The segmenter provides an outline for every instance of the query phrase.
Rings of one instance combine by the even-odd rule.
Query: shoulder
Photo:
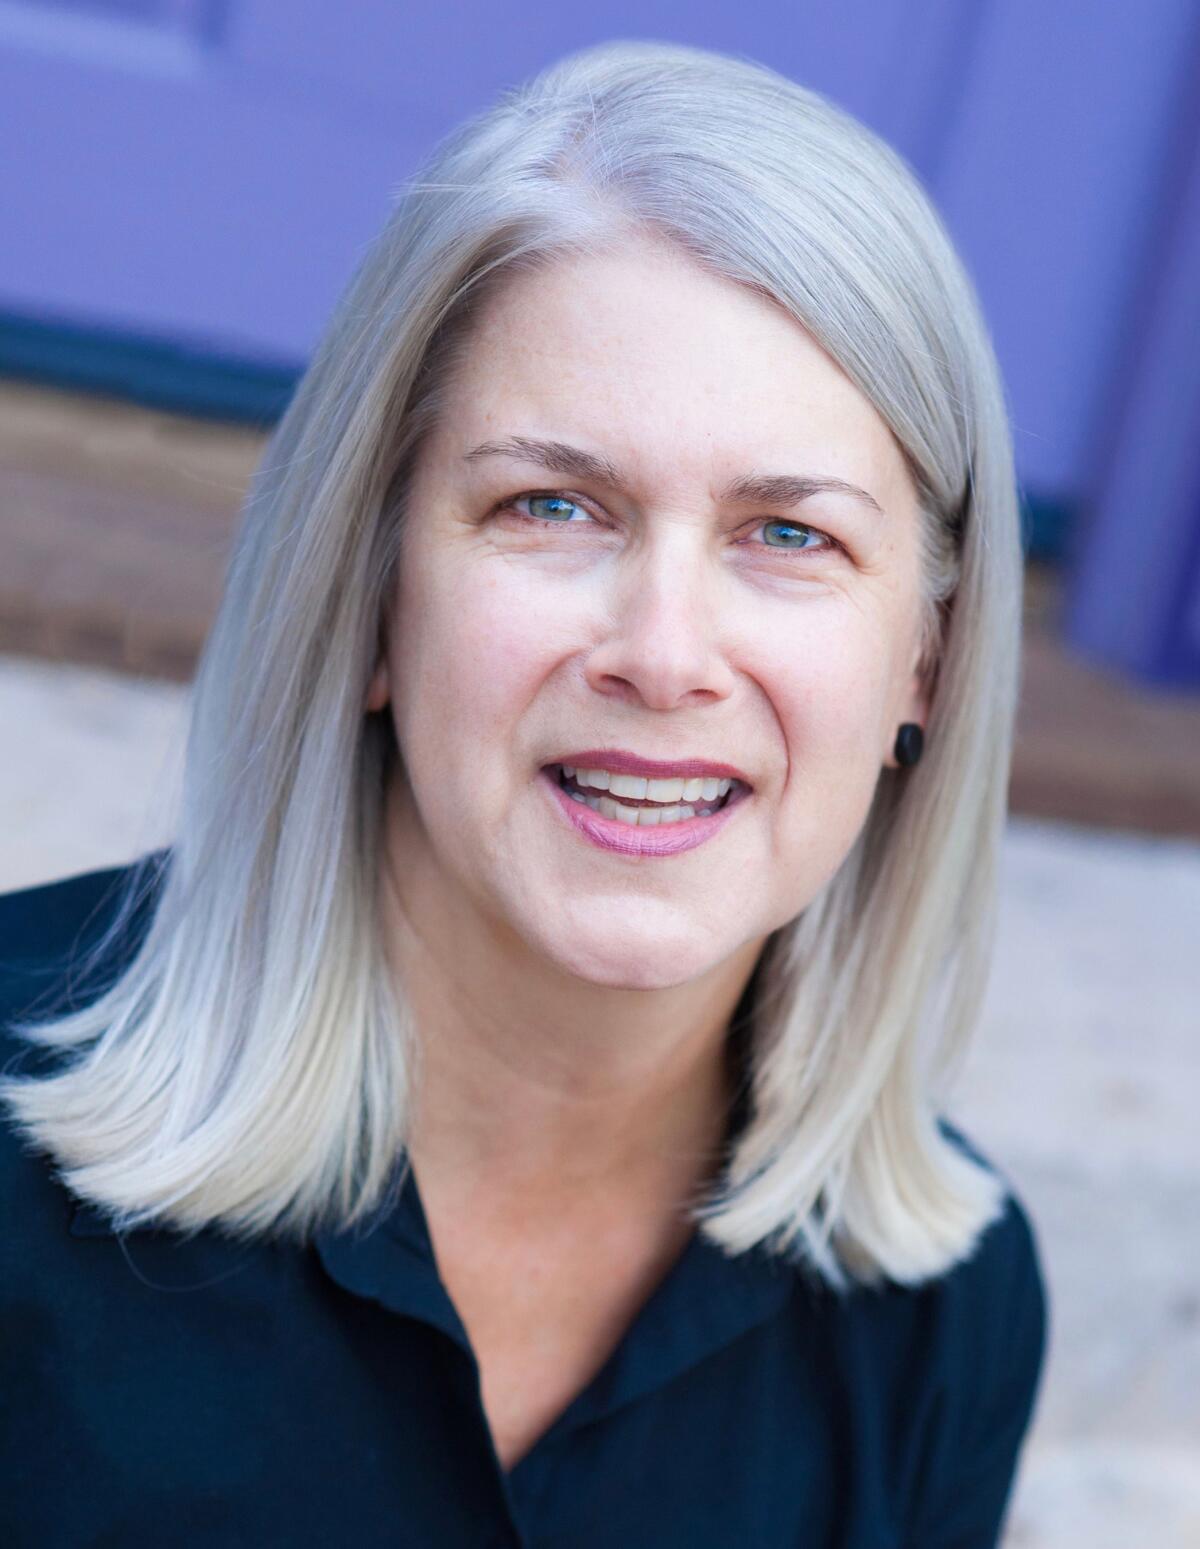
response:
[[[155,851],[125,866],[96,870],[0,894],[0,1082],[20,1082],[52,1075],[61,1062],[57,1050],[22,1032],[22,1023],[39,1025],[86,1006],[112,984],[132,956],[152,912],[152,904],[166,851]],[[40,1152],[19,1125],[7,1101],[0,1101],[0,1216],[8,1225],[4,1246],[19,1249],[24,1235],[38,1230],[38,1224],[67,1212],[71,1204],[54,1182],[51,1159]]]
[[[990,1372],[1000,1384],[1019,1367],[1023,1381],[1033,1380],[1044,1354],[1048,1301],[1040,1248],[1030,1210],[1014,1182],[960,1127],[941,1118],[939,1128],[953,1144],[998,1178],[1003,1188],[999,1213],[980,1233],[965,1256],[948,1271],[916,1289],[927,1314],[937,1320],[945,1381],[964,1384],[975,1391]]]
[[[999,1179],[1003,1186],[1003,1204],[999,1215],[980,1235],[972,1251],[950,1274],[949,1279],[991,1284],[1000,1290],[1005,1285],[1023,1287],[1027,1293],[1039,1287],[1044,1288],[1039,1247],[1030,1213],[1013,1180],[958,1126],[943,1118],[938,1120],[941,1131],[952,1143]]]
[[[949,1140],[1004,1183],[1001,1213],[982,1232],[967,1256],[936,1284],[939,1294],[976,1332],[1002,1345],[1009,1357],[1020,1348],[1029,1362],[1041,1362],[1048,1302],[1041,1251],[1030,1212],[1013,1180],[959,1128],[943,1118],[939,1126]]]
[[[980,1234],[969,1254],[944,1275],[916,1289],[917,1319],[928,1381],[925,1396],[919,1518],[922,1543],[977,1542],[970,1534],[994,1531],[1001,1520],[1023,1442],[1035,1408],[1047,1347],[1050,1308],[1039,1242],[1030,1211],[1015,1185],[961,1130],[941,1120],[943,1130],[973,1158],[1002,1178],[1004,1193],[1000,1213]]]
[[[955,1393],[964,1388],[978,1394],[981,1383],[993,1373],[999,1382],[1018,1357],[1027,1376],[1040,1363],[1046,1323],[1047,1299],[1039,1245],[1029,1210],[1014,1182],[960,1127],[940,1118],[937,1125],[945,1138],[999,1180],[999,1210],[946,1270],[921,1281],[906,1285],[886,1278],[876,1285],[858,1287],[835,1305],[861,1337],[873,1342],[880,1358],[909,1391],[914,1384]]]
[[[148,921],[154,893],[170,851],[149,852],[128,865],[95,870],[0,894],[0,1073],[7,1073],[11,1057],[28,1046],[11,1032],[11,1023],[28,1018],[46,1019],[78,1008],[102,992],[126,963]]]

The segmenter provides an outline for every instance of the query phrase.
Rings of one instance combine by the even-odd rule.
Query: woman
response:
[[[824,99],[757,65],[683,47],[616,43],[572,55],[458,130],[408,188],[353,281],[260,466],[197,680],[178,837],[167,853],[2,900],[8,999],[5,1303],[11,1404],[3,1431],[5,1544],[838,1545],[984,1546],[996,1543],[1043,1362],[1046,1298],[1028,1215],[999,1172],[937,1110],[976,1018],[987,966],[1017,684],[1022,554],[1002,386],[969,283],[927,199],[895,154]]]

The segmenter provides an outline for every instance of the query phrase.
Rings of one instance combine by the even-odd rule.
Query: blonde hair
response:
[[[798,918],[768,938],[745,998],[749,1110],[718,1189],[694,1207],[700,1230],[731,1253],[758,1244],[806,1265],[839,1292],[883,1277],[914,1285],[964,1260],[1005,1204],[1001,1175],[944,1129],[937,1108],[977,1019],[992,951],[997,877],[1019,673],[1022,552],[1010,437],[999,372],[972,286],[928,197],[898,154],[830,101],[757,63],[672,44],[612,42],[570,55],[455,130],[407,185],[348,286],[251,483],[219,611],[198,665],[176,841],[165,857],[131,870],[123,904],[96,950],[107,950],[152,884],[162,888],[146,933],[117,980],[87,1007],[19,1032],[64,1056],[52,1074],[5,1079],[0,1094],[29,1139],[55,1157],[64,1183],[127,1229],[148,1224],[305,1238],[320,1226],[353,1224],[379,1203],[403,1153],[415,1055],[410,1009],[385,968],[374,909],[384,787],[398,760],[388,716],[362,713],[404,533],[407,478],[481,303],[512,274],[653,232],[717,274],[772,298],[808,330],[865,395],[895,435],[921,499],[925,666],[935,690],[920,766],[882,771],[868,818],[840,869]]]

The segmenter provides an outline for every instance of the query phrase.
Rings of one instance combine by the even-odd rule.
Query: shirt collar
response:
[[[778,1312],[806,1273],[761,1247],[731,1256],[697,1230],[642,1307],[611,1357],[552,1428],[598,1418],[662,1385]],[[428,1225],[414,1173],[402,1157],[378,1208],[357,1230],[321,1232],[315,1246],[327,1273],[345,1289],[443,1330],[471,1355],[470,1339],[439,1275]],[[724,1152],[726,1164],[751,1114],[749,1065],[751,1024],[748,1014],[756,971],[731,1022],[726,1048],[734,1095],[726,1127]]]
[[[696,1229],[682,1253],[642,1307],[619,1345],[579,1398],[561,1418],[563,1429],[594,1421],[668,1383],[780,1312],[798,1288],[797,1270],[759,1248],[731,1256]]]
[[[633,1320],[623,1339],[599,1372],[546,1434],[595,1420],[672,1380],[778,1312],[801,1285],[800,1270],[760,1247],[731,1256],[697,1230]],[[413,1171],[408,1168],[388,1200],[357,1229],[319,1233],[314,1243],[325,1270],[343,1288],[399,1314],[414,1317],[442,1330],[471,1354],[470,1339],[439,1275],[427,1222]]]
[[[669,1382],[782,1310],[789,1297],[812,1286],[800,1269],[759,1247],[731,1256],[697,1230],[633,1320],[621,1342],[589,1384],[551,1427],[546,1437],[602,1417]],[[414,1173],[401,1159],[377,1207],[355,1227],[321,1230],[314,1235],[314,1248],[326,1273],[343,1289],[399,1315],[416,1319],[441,1331],[472,1356],[468,1334],[441,1279]],[[74,1236],[117,1235],[110,1219],[89,1204],[76,1203],[69,1228]]]
[[[430,1234],[413,1171],[402,1157],[378,1206],[356,1227],[318,1231],[313,1242],[324,1269],[344,1290],[373,1301],[393,1313],[417,1318],[441,1330],[470,1352],[468,1335],[438,1273]]]

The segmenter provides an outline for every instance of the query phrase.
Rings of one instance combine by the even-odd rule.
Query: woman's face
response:
[[[802,328],[753,292],[710,275],[673,250],[639,240],[616,254],[566,259],[550,271],[518,277],[484,309],[439,427],[418,457],[387,647],[367,702],[376,708],[389,697],[403,766],[388,815],[407,907],[419,915],[423,889],[436,888],[463,932],[483,923],[590,984],[659,989],[691,981],[801,913],[852,849],[902,721],[926,719],[918,679],[918,515],[915,492],[896,443],[868,401]],[[647,826],[619,822],[561,792],[557,766],[588,750],[617,750],[670,765],[693,761],[734,766],[749,786],[720,816]],[[819,489],[799,501],[782,480],[843,480],[869,496]],[[779,481],[738,491],[749,477]]]

